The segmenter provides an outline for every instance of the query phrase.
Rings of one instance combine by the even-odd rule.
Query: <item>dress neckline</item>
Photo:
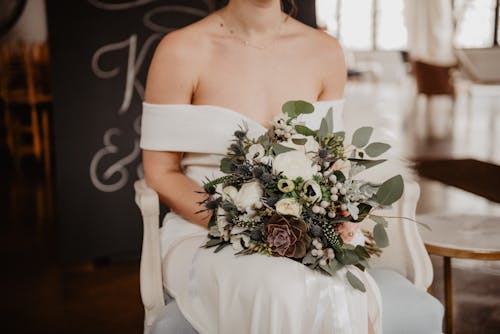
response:
[[[218,105],[210,104],[191,104],[181,103],[167,104],[143,102],[143,105],[148,106],[169,107],[186,107],[195,108],[200,107],[210,108],[221,111],[229,113],[237,116],[241,118],[246,122],[254,124],[263,129],[267,130],[271,127],[262,124],[246,115],[239,112],[233,109],[226,107]],[[345,99],[336,99],[334,100],[322,100],[318,101],[310,102],[313,106],[324,104],[334,104],[343,103]]]

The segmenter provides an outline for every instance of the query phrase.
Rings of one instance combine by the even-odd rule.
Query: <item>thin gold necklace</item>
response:
[[[219,25],[220,25],[220,27],[225,29],[230,36],[236,39],[241,42],[244,46],[249,47],[251,47],[260,50],[265,50],[269,48],[275,44],[275,42],[281,34],[282,25],[283,21],[282,17],[280,17],[280,22],[277,28],[277,32],[275,36],[274,36],[269,44],[265,45],[261,45],[255,44],[252,42],[239,36],[236,34],[234,29],[230,27],[226,24],[226,21],[220,13],[216,13],[218,17],[219,17],[221,21]]]

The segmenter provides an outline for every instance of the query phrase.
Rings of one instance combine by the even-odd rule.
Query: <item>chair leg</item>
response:
[[[51,182],[51,162],[50,139],[50,132],[48,114],[48,110],[43,110],[42,115],[42,127],[43,139],[42,137],[43,145],[43,154],[45,177],[47,182]]]
[[[9,151],[9,155],[10,154],[12,158],[14,155],[14,139],[13,128],[11,112],[7,104],[6,104],[4,112],[4,116],[6,132],[6,143]]]
[[[41,150],[42,150],[41,146],[40,123],[39,124],[38,112],[35,105],[31,105],[31,130],[33,139],[33,151],[36,158],[39,161],[41,157]]]

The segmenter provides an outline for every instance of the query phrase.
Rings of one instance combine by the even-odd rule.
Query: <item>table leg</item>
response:
[[[445,301],[445,312],[446,334],[453,334],[453,310],[452,287],[452,278],[451,261],[451,257],[443,257],[444,261],[444,267]]]

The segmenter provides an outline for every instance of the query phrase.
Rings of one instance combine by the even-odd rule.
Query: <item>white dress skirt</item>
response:
[[[207,241],[207,230],[182,218],[171,211],[165,217],[161,230],[164,288],[176,301],[183,315],[200,334],[233,334],[237,333],[268,334],[363,334],[368,333],[368,317],[373,324],[375,333],[381,334],[381,297],[377,285],[370,275],[352,266],[348,268],[363,281],[368,290],[364,293],[352,288],[345,276],[346,269],[342,269],[333,277],[314,271],[295,261],[286,258],[270,257],[258,254],[235,256],[235,250],[228,246],[216,254],[213,250],[200,247]],[[185,152],[180,164],[184,173],[201,185],[205,179],[220,176],[219,163],[231,141],[233,132],[246,123],[251,138],[267,131],[262,125],[235,111],[220,106],[180,104],[155,104],[143,103],[141,148],[149,150]],[[342,100],[314,102],[315,112],[298,119],[311,128],[318,128],[321,120],[331,106],[333,110],[335,131],[342,129]]]

